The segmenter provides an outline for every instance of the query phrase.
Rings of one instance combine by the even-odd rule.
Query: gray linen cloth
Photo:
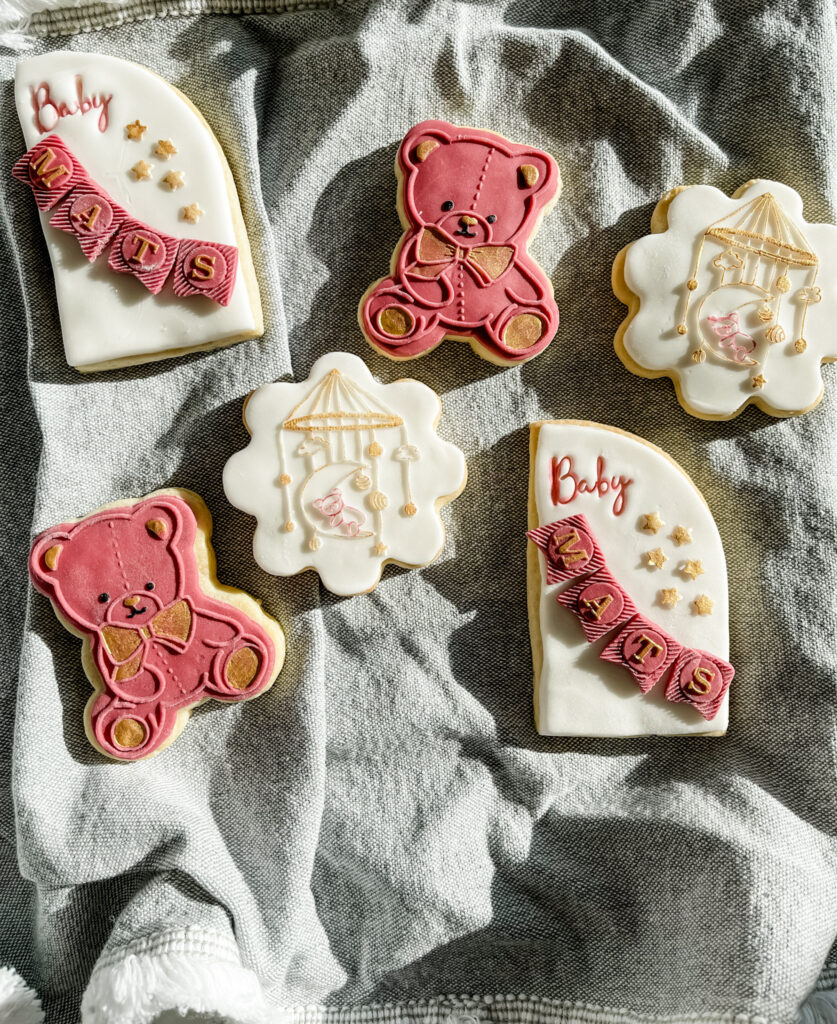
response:
[[[837,197],[837,36],[832,6],[813,0],[662,0],[290,3],[135,0],[45,12],[2,51],[0,291],[3,399],[2,436],[4,713],[0,719],[0,958],[40,994],[48,1022],[145,1023],[172,1006],[215,1011],[210,1020],[502,1024],[792,1020],[809,992],[837,983],[829,958],[837,927],[837,644],[837,372],[827,367],[823,404],[802,418],[775,421],[752,409],[732,423],[699,422],[681,411],[669,382],[633,378],[613,355],[612,338],[625,310],[610,292],[610,263],[623,244],[646,232],[656,198],[675,184],[709,182],[730,190],[756,175],[784,180],[802,193],[808,220],[834,220]],[[430,116],[487,127],[555,154],[566,189],[531,248],[554,282],[563,321],[551,348],[528,365],[500,370],[453,341],[405,369],[442,395],[441,434],[467,453],[469,486],[443,514],[449,538],[438,562],[420,572],[389,568],[373,593],[345,601],[322,591],[314,574],[276,580],[257,569],[251,554],[253,521],[227,504],[220,484],[224,461],[247,442],[240,411],[247,392],[272,379],[304,378],[317,356],[337,348],[360,354],[384,382],[406,371],[372,352],[356,328],[356,304],[367,284],[384,273],[399,232],[392,165],[398,141],[410,124]],[[232,162],[256,257],[268,325],[264,339],[221,351],[85,378],[65,366],[47,254],[33,204],[8,171],[23,149],[10,83],[18,55],[57,48],[100,51],[143,62],[185,92],[208,118]],[[698,483],[718,520],[730,567],[734,683],[727,739],[554,740],[533,731],[525,568],[528,422],[556,416],[599,420],[635,432],[666,449]],[[288,629],[288,660],[276,687],[252,705],[202,707],[166,754],[134,767],[105,762],[86,742],[81,715],[89,690],[75,640],[28,584],[25,565],[30,533],[108,502],[174,484],[198,490],[213,512],[220,579],[252,591]],[[816,996],[824,1020],[837,1003]]]

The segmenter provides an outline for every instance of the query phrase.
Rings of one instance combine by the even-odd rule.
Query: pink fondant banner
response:
[[[547,584],[579,577],[571,586],[556,595],[556,601],[576,614],[588,642],[593,642],[611,631],[615,632],[600,654],[599,659],[625,667],[644,694],[668,674],[664,695],[668,701],[690,703],[707,721],[714,717],[724,698],[734,674],[733,666],[717,656],[701,650],[685,648],[664,630],[639,612],[627,592],[609,571],[586,517],[578,514],[529,531],[526,536],[545,554]]]
[[[122,208],[88,174],[60,137],[52,135],[36,143],[13,167],[11,174],[31,188],[40,211],[56,210],[49,222],[54,227],[75,236],[85,256],[92,263],[110,246],[108,265],[113,271],[133,275],[153,294],[158,294],[170,278],[174,293],[180,297],[203,295],[224,306],[229,305],[235,282],[239,253],[235,246],[192,239],[180,239],[156,230],[134,218]]]

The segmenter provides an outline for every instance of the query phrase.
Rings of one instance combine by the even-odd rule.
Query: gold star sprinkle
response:
[[[676,587],[668,589],[661,589],[659,592],[659,601],[662,606],[666,608],[674,608],[676,605],[682,598]]]
[[[658,570],[662,569],[664,564],[668,559],[661,547],[646,553],[647,563],[647,567],[654,568]]]
[[[641,528],[644,530],[655,534],[665,525],[657,512],[643,515],[644,522]]]
[[[170,139],[159,139],[155,148],[155,154],[165,160],[169,159],[170,156],[177,154],[177,150]]]
[[[678,525],[671,534],[671,539],[679,546],[685,544],[692,543],[691,529]]]
[[[137,181],[150,179],[153,166],[145,160],[141,160],[131,169]]]
[[[760,373],[752,378],[752,387],[755,389],[761,389],[767,382],[766,378]]]
[[[182,209],[182,216],[184,220],[190,222],[188,223],[196,224],[204,212],[197,203],[192,203]]]
[[[169,171],[162,179],[171,191],[173,191],[181,187],[185,184],[184,177],[184,172],[180,171]]]
[[[379,542],[374,549],[375,554],[381,556],[387,553],[387,546],[381,542]]]
[[[706,594],[699,595],[692,603],[692,606],[695,612],[700,615],[711,615],[714,606],[714,602]]]
[[[681,568],[682,574],[690,577],[694,580],[705,571],[700,560],[687,560]]]
[[[134,141],[141,141],[145,132],[147,131],[147,126],[141,124],[139,120],[134,120],[136,121],[125,126],[125,130],[128,138]]]

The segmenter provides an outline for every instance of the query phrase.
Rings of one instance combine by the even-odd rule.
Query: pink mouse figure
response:
[[[90,697],[85,715],[89,739],[106,755],[121,760],[135,760],[156,752],[173,739],[184,725],[190,710],[202,700],[241,701],[268,689],[279,670],[283,655],[264,626],[236,605],[210,597],[203,590],[195,547],[198,524],[190,503],[173,494],[160,494],[123,507],[108,508],[75,522],[61,524],[42,533],[33,544],[28,565],[35,587],[49,598],[65,627],[85,640],[82,662],[97,692]],[[215,565],[207,540],[208,566]],[[255,613],[269,621],[253,602]]]
[[[327,496],[313,500],[313,506],[324,516],[329,519],[329,525],[333,528],[341,528],[346,535],[352,537],[357,536],[361,525],[365,522],[365,517],[361,511],[353,507],[346,505],[340,488],[335,487]]]
[[[414,358],[430,351],[446,337],[468,340],[477,353],[498,364],[522,362],[540,353],[553,338],[560,320],[550,281],[528,253],[527,246],[542,217],[555,200],[561,184],[557,162],[546,152],[514,144],[491,132],[455,126],[443,121],[425,121],[415,126],[404,138],[398,152],[399,212],[405,231],[393,256],[390,276],[375,283],[364,295],[359,306],[359,323],[370,344],[392,359]]]

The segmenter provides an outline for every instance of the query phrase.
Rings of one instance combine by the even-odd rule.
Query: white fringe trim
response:
[[[213,1013],[234,1024],[266,1024],[268,1017],[263,993],[255,974],[242,966],[178,953],[159,955],[130,955],[117,963],[95,969],[82,1001],[81,1024],[149,1024],[167,1010]]]
[[[30,47],[31,41],[28,37],[30,22],[33,16],[45,11],[70,10],[78,10],[90,4],[91,0],[0,0],[0,45]],[[107,7],[117,8],[129,4],[132,0],[96,0]]]
[[[12,968],[0,967],[0,1024],[44,1024],[44,1014],[38,996]]]
[[[797,1020],[799,1024],[837,1024],[837,990],[813,992],[801,1006]]]

